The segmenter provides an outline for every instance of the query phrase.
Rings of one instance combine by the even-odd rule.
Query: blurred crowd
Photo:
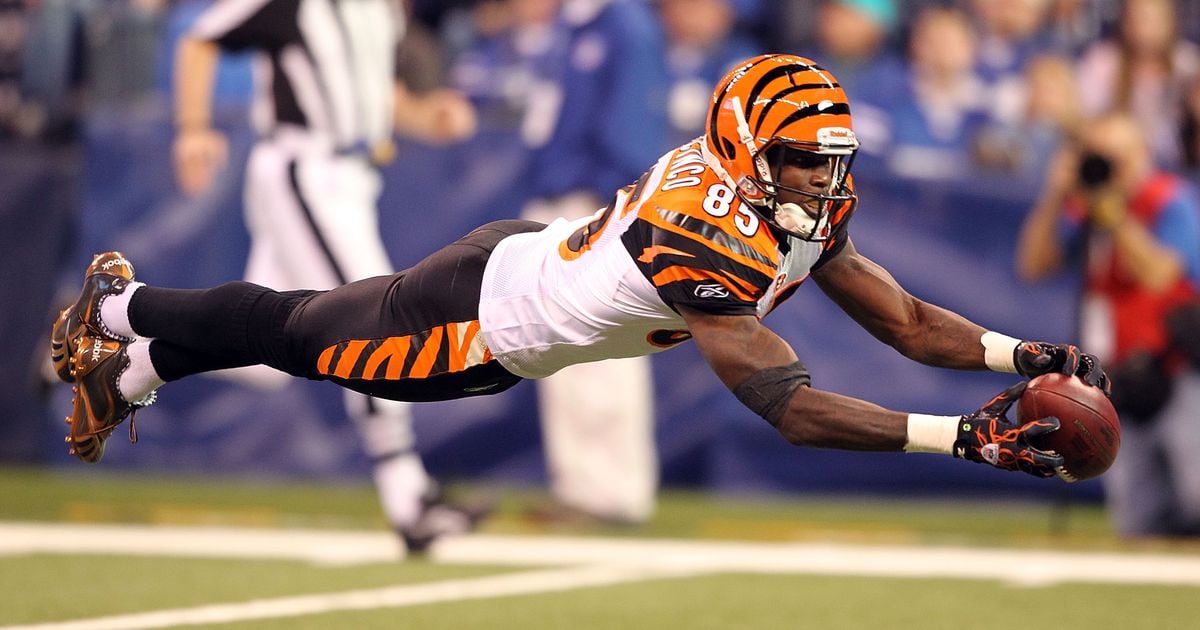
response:
[[[1164,168],[1193,174],[1200,170],[1200,47],[1200,3],[1177,0],[780,0],[459,0],[455,1],[411,0],[403,66],[407,83],[417,90],[448,86],[463,91],[476,106],[482,130],[513,129],[532,150],[546,142],[562,111],[565,69],[595,63],[606,54],[603,38],[591,47],[571,44],[571,35],[608,5],[642,5],[623,14],[621,26],[656,42],[612,51],[646,77],[665,77],[666,87],[613,116],[662,117],[668,128],[627,120],[619,122],[641,131],[636,137],[660,152],[699,134],[709,87],[732,62],[759,51],[789,52],[811,57],[834,71],[851,97],[866,160],[897,176],[941,180],[962,179],[981,172],[1023,177],[1040,177],[1055,144],[1077,133],[1080,120],[1116,108],[1133,112],[1149,136],[1156,162]],[[0,0],[0,134],[9,137],[61,137],[70,132],[83,105],[145,101],[166,85],[163,57],[169,54],[168,39],[205,0]],[[610,190],[619,179],[596,184],[597,190]]]

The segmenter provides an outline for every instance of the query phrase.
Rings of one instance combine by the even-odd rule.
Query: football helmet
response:
[[[706,148],[728,185],[768,223],[778,229],[807,241],[825,241],[831,236],[831,213],[844,203],[857,204],[848,174],[859,144],[853,131],[848,99],[834,76],[809,59],[791,55],[771,54],[752,58],[735,67],[719,82],[713,94],[707,118]],[[784,165],[790,163],[809,168],[828,163],[830,168],[829,184],[824,191],[814,192],[780,184],[780,174]],[[781,190],[805,199],[802,203],[776,201]]]

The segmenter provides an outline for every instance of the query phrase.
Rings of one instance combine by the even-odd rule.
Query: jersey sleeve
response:
[[[644,209],[639,215],[643,237],[640,241],[649,245],[631,253],[644,274],[654,285],[660,297],[667,305],[676,310],[681,306],[707,313],[722,315],[756,315],[759,300],[773,281],[777,262],[769,254],[774,249],[764,250],[765,243],[758,243],[738,231],[732,217],[721,220],[696,216],[656,206]]]
[[[301,0],[217,0],[200,15],[190,32],[191,36],[217,43],[222,49],[231,51],[252,50],[276,50],[286,45],[300,40],[298,16]]]

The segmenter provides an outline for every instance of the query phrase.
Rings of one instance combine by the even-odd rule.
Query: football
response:
[[[1088,385],[1080,377],[1061,374],[1047,374],[1032,379],[1017,404],[1017,422],[1025,423],[1049,416],[1057,417],[1061,423],[1059,430],[1031,439],[1032,445],[1043,450],[1051,450],[1065,458],[1064,471],[1068,480],[1080,480],[1094,478],[1105,472],[1115,460],[1120,446],[1121,430],[1118,416],[1112,404],[1099,388]]]

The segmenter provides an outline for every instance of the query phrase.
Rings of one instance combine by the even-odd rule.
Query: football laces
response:
[[[1054,468],[1057,477],[1068,483],[1073,483],[1077,481],[1076,477],[1068,471],[1065,465]]]

